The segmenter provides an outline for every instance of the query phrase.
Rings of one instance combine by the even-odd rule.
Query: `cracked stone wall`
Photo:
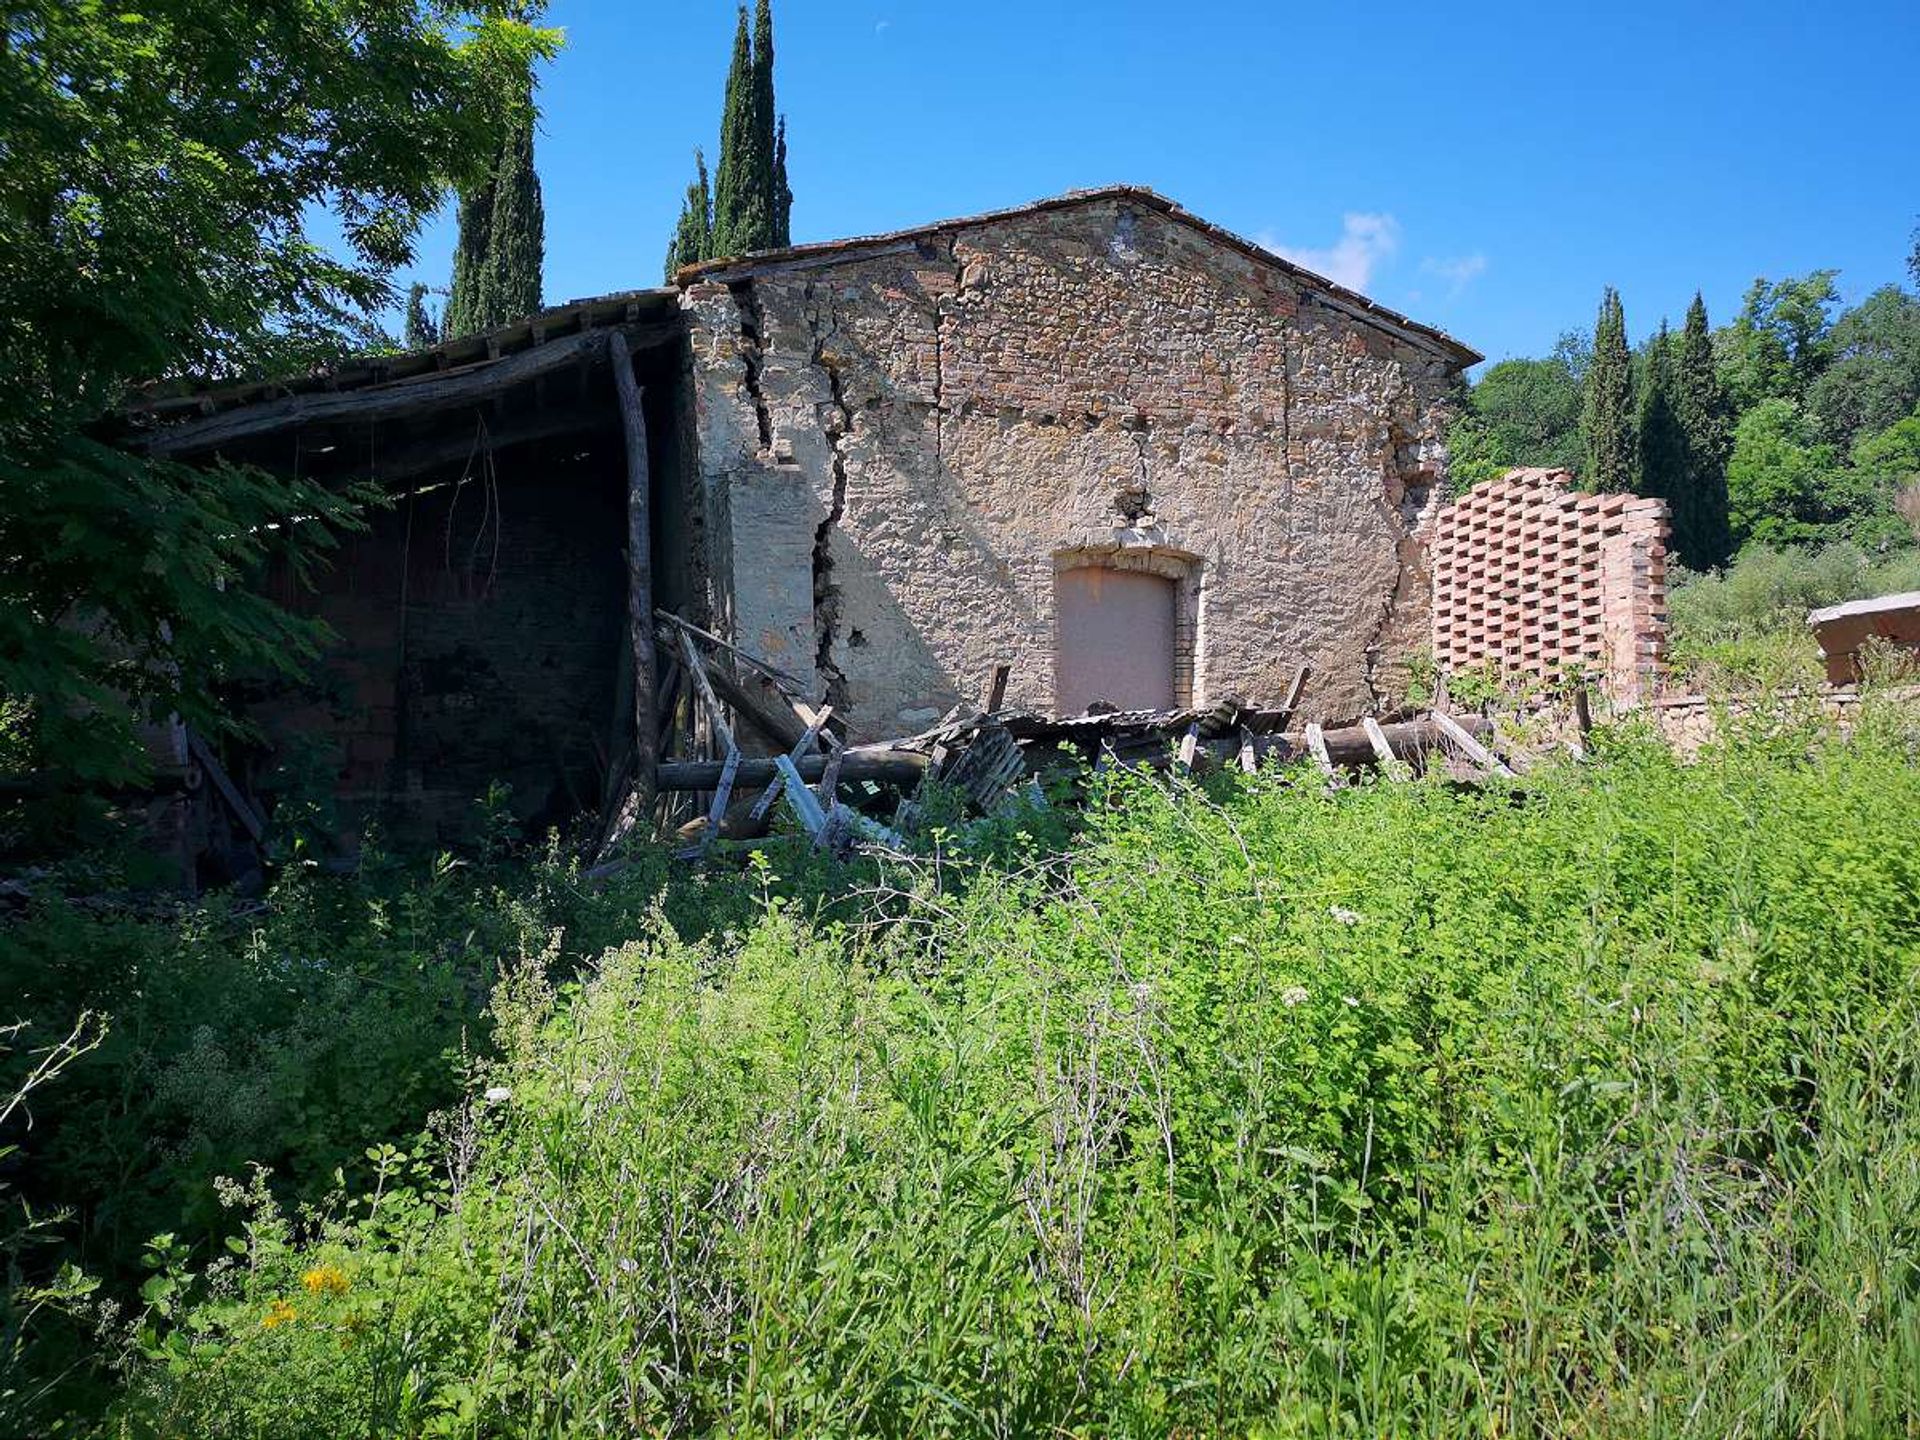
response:
[[[976,695],[993,663],[1010,662],[1009,704],[1052,709],[1055,569],[1093,559],[1156,570],[1179,580],[1182,698],[1277,699],[1298,663],[1312,664],[1311,710],[1332,718],[1387,705],[1405,685],[1404,655],[1427,642],[1430,588],[1424,546],[1444,491],[1447,393],[1457,362],[1434,345],[1353,315],[1324,293],[1157,211],[1117,200],[1005,218],[685,289],[713,608],[744,645],[816,686],[867,736],[901,733]]]

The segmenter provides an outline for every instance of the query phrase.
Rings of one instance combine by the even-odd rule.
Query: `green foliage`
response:
[[[751,32],[744,3],[740,7],[724,101],[718,166],[714,178],[710,255],[699,258],[740,255],[784,246],[791,241],[788,220],[792,197],[786,185],[784,126],[777,115],[773,75],[774,55],[770,0],[758,0]]]
[[[440,329],[428,307],[429,288],[424,283],[416,282],[410,286],[404,320],[403,343],[408,350],[428,349],[440,343]]]
[[[1584,375],[1580,431],[1585,467],[1581,478],[1586,489],[1597,491],[1621,491],[1633,488],[1635,453],[1631,358],[1628,348],[1622,304],[1616,291],[1610,285],[1604,292],[1594,334],[1592,358]]]
[[[1673,505],[1672,524],[1673,545],[1681,562],[1702,571],[1724,565],[1732,550],[1726,470],[1732,444],[1730,407],[1718,377],[1704,301],[1698,291],[1689,306],[1674,365],[1673,408],[1680,427],[1683,450],[1683,475]]]
[[[444,327],[448,339],[509,324],[535,313],[541,306],[544,247],[544,211],[540,184],[534,161],[534,129],[537,117],[530,89],[511,115],[495,162],[483,182],[463,194],[460,210],[460,230]]]
[[[1693,686],[1710,689],[1726,685],[1820,684],[1825,680],[1818,649],[1805,624],[1808,611],[1842,602],[1920,588],[1920,552],[1909,551],[1876,561],[1854,543],[1838,543],[1819,548],[1748,547],[1720,574],[1677,573],[1669,593],[1672,662]]]
[[[1714,338],[1720,357],[1722,381],[1737,408],[1743,412],[1769,399],[1803,400],[1808,386],[1830,358],[1831,311],[1839,304],[1835,270],[1820,270],[1803,277],[1771,282],[1756,278],[1745,297],[1742,311],[1733,324]]]
[[[1728,484],[1732,525],[1736,539],[1773,545],[1817,543],[1848,537],[1866,543],[1896,539],[1904,533],[1891,508],[1891,495],[1880,490],[1868,474],[1846,468],[1832,446],[1820,438],[1817,426],[1804,410],[1788,399],[1764,400],[1740,418],[1728,467]]]
[[[1891,284],[1876,291],[1859,305],[1844,313],[1833,326],[1827,344],[1829,362],[1807,389],[1807,407],[1818,419],[1824,436],[1843,450],[1865,436],[1881,431],[1913,413],[1920,404],[1920,300]]]
[[[253,580],[278,551],[311,556],[354,507],[304,484],[228,467],[201,471],[138,459],[111,444],[114,411],[136,382],[192,376],[217,379],[297,369],[361,343],[368,314],[389,302],[388,273],[407,258],[417,225],[490,146],[504,116],[500,83],[550,47],[551,39],[483,4],[468,27],[444,11],[343,0],[185,0],[135,11],[60,0],[29,0],[10,7],[0,62],[0,508],[0,694],[26,715],[24,763],[58,782],[124,778],[140,769],[133,722],[171,709],[211,726],[210,683],[240,665],[297,661],[313,633],[258,596]],[[341,219],[351,254],[335,258],[310,241],[308,217],[322,206]]]
[[[1671,513],[1678,514],[1688,486],[1688,442],[1677,412],[1672,339],[1664,322],[1647,347],[1635,427],[1637,493],[1666,500]]]
[[[687,189],[678,223],[668,248],[665,264],[665,281],[671,285],[679,268],[713,257],[712,236],[713,216],[708,174],[703,155],[696,147],[695,153],[697,178]]]
[[[1367,785],[1332,796],[1277,772],[1173,790],[1116,779],[1069,861],[972,872],[952,861],[890,876],[891,924],[816,924],[778,901],[738,937],[704,942],[657,921],[557,991],[538,967],[507,971],[492,1004],[504,1056],[447,1122],[439,1151],[373,1152],[379,1185],[298,1225],[255,1186],[239,1257],[198,1276],[162,1253],[120,1434],[829,1434],[1676,1435],[1901,1433],[1920,1409],[1920,1279],[1911,1218],[1920,1202],[1920,861],[1907,841],[1920,792],[1912,714],[1872,708],[1851,740],[1770,716],[1681,764],[1659,742],[1603,731],[1598,769],[1541,769],[1508,795],[1429,784]]]

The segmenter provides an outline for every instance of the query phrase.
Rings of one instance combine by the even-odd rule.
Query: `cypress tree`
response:
[[[524,104],[515,109],[495,164],[484,182],[461,200],[460,233],[444,330],[448,339],[521,320],[540,309],[544,243],[544,211],[540,184],[534,162],[534,125],[536,117],[530,87]]]
[[[458,233],[448,299],[441,326],[443,338],[450,339],[482,328],[475,318],[479,314],[481,278],[485,265],[495,188],[496,167],[491,167],[480,182],[461,194],[458,211]]]
[[[770,0],[758,0],[751,30],[744,3],[739,11],[723,109],[719,163],[713,176],[712,221],[708,255],[699,258],[739,255],[790,244],[788,217],[791,201],[785,178],[784,127],[776,113],[773,79],[774,48]]]
[[[424,283],[416,282],[410,286],[405,313],[404,344],[408,350],[428,349],[439,343],[439,331],[427,304],[428,288]]]
[[[1704,570],[1724,565],[1732,553],[1726,466],[1731,452],[1731,409],[1718,375],[1704,300],[1697,292],[1688,310],[1678,350],[1673,379],[1673,404],[1684,447],[1684,475],[1672,516],[1675,551],[1690,568]]]
[[[1632,489],[1635,449],[1631,359],[1627,345],[1623,309],[1618,293],[1610,286],[1605,289],[1595,329],[1592,356],[1585,378],[1580,427],[1586,466],[1585,485],[1591,491],[1618,491]]]
[[[1666,500],[1674,517],[1680,512],[1685,484],[1686,445],[1674,404],[1670,334],[1664,320],[1658,334],[1649,345],[1636,422],[1637,490],[1640,494]]]
[[[746,7],[741,5],[723,105],[719,162],[713,182],[714,216],[712,244],[715,256],[740,255],[770,245],[771,216],[760,167],[757,163],[757,87]]]
[[[787,173],[787,150],[785,117],[781,116],[777,127],[775,147],[774,192],[775,243],[782,248],[791,244],[790,218],[793,199]]]
[[[667,283],[671,283],[680,268],[712,257],[713,212],[708,174],[703,154],[695,148],[697,179],[688,186],[679,219],[667,250],[665,276]]]

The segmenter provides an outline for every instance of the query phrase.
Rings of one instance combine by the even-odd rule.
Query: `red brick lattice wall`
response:
[[[1574,491],[1567,471],[1523,468],[1474,488],[1439,516],[1432,548],[1434,653],[1443,674],[1493,663],[1502,679],[1554,679],[1574,665],[1600,680],[1616,703],[1634,705],[1652,696],[1663,656],[1666,621],[1665,580],[1668,510],[1664,501],[1620,493],[1584,494]]]

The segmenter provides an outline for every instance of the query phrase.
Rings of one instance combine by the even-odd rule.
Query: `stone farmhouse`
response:
[[[310,749],[353,805],[397,807],[425,828],[451,821],[491,779],[509,781],[524,820],[543,823],[598,805],[628,741],[649,759],[658,735],[652,607],[671,611],[782,671],[836,709],[854,740],[906,734],[974,696],[993,667],[1007,665],[1006,707],[1073,715],[1092,705],[1162,709],[1278,694],[1301,663],[1313,667],[1308,713],[1332,719],[1390,710],[1407,686],[1406,658],[1432,644],[1432,542],[1445,501],[1451,394],[1476,351],[1199,219],[1151,191],[1119,185],[919,228],[692,266],[668,286],[560,305],[513,327],[284,384],[144,398],[130,416],[152,454],[256,462],[334,481],[375,481],[394,496],[312,592],[283,598],[328,622],[338,638],[311,684],[256,697],[254,712],[280,752]]]

